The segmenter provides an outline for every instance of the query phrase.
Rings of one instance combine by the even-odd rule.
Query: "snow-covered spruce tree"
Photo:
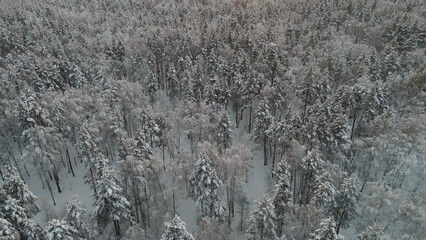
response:
[[[18,201],[8,196],[6,192],[2,189],[0,189],[0,218],[6,219],[19,233],[21,239],[29,239],[27,240],[39,239],[40,233],[41,235],[41,230],[39,226],[28,216],[25,209],[19,205]]]
[[[166,223],[166,230],[164,234],[162,236],[160,240],[194,240],[194,237],[188,232],[187,231],[185,227],[185,223],[177,216],[175,216],[171,221]]]
[[[65,215],[64,220],[69,223],[69,225],[75,228],[79,234],[78,234],[80,238],[90,239],[94,239],[94,233],[89,223],[85,220],[85,216],[86,210],[81,206],[81,202],[75,197],[66,202],[65,207]]]
[[[354,174],[344,179],[339,192],[336,199],[337,206],[334,214],[336,219],[338,222],[337,229],[337,233],[339,233],[341,227],[348,227],[351,220],[355,218],[356,212],[356,203],[358,199],[360,192],[360,183],[356,175]]]
[[[273,117],[270,112],[270,108],[266,100],[263,100],[259,102],[255,115],[254,130],[254,135],[256,140],[262,142],[263,146],[264,154],[264,165],[267,165],[268,161],[268,154],[267,150],[268,136],[267,131],[271,125],[273,120]]]
[[[318,90],[319,88],[319,81],[317,76],[317,72],[318,70],[316,68],[310,67],[306,75],[301,81],[296,92],[303,103],[303,109],[301,121],[304,123],[308,105],[310,105],[314,104],[316,100],[319,96]]]
[[[320,209],[322,209],[325,216],[331,216],[336,207],[336,195],[338,191],[336,189],[332,181],[330,173],[326,170],[325,171],[317,180],[313,198],[315,201],[316,206]]]
[[[67,223],[67,222],[63,220],[51,219],[53,220],[49,221],[48,225],[44,231],[44,235],[46,240],[71,240],[76,239],[79,234],[75,228]]]
[[[332,216],[321,220],[320,226],[315,232],[311,234],[311,239],[314,240],[337,240],[342,239],[336,232],[336,224]]]
[[[85,182],[89,184],[93,188],[95,193],[97,192],[96,186],[95,163],[95,159],[97,155],[98,155],[100,151],[98,145],[98,140],[96,137],[97,133],[97,129],[86,120],[81,127],[79,133],[79,143],[77,147],[77,154],[78,158],[82,160],[86,165],[89,169],[89,172],[85,176]]]
[[[39,210],[38,206],[34,203],[37,199],[29,189],[25,182],[22,179],[19,174],[14,167],[8,167],[4,174],[4,179],[2,187],[8,195],[17,200],[18,204],[25,209],[27,214],[30,218],[36,214]]]
[[[301,203],[307,204],[310,200],[311,194],[314,190],[315,185],[315,181],[319,176],[320,170],[324,164],[324,161],[322,160],[318,149],[315,148],[308,152],[308,154],[302,159],[300,164],[303,171],[302,187],[301,192],[301,200],[300,198]]]
[[[258,208],[252,212],[249,220],[248,221],[248,228],[245,235],[245,239],[250,240],[274,240],[278,239],[275,229],[276,229],[275,225],[276,219],[274,206],[270,202],[266,195],[263,195],[262,199],[258,203]]]
[[[384,239],[383,227],[379,224],[374,224],[373,226],[369,226],[365,231],[361,233],[356,236],[355,237],[356,240],[384,240],[385,238]]]
[[[201,213],[201,217],[215,217],[222,221],[226,214],[226,207],[221,198],[220,189],[222,185],[222,182],[217,175],[215,170],[211,167],[211,162],[205,154],[201,154],[198,161],[196,163],[196,167],[189,180],[189,187],[190,195],[193,199],[197,201],[200,207]]]
[[[120,186],[117,178],[118,174],[117,172],[107,165],[102,170],[102,174],[97,181],[96,187],[98,191],[95,196],[95,200],[94,204],[95,210],[94,216],[96,219],[100,228],[104,228],[110,221],[113,221],[115,233],[118,238],[121,232],[120,227],[120,220],[129,220],[131,216],[130,215],[130,205],[129,201],[125,198],[122,187]]]
[[[19,240],[21,239],[19,233],[14,227],[14,226],[5,219],[0,217],[0,239],[5,240]]]
[[[15,114],[23,130],[22,135],[27,144],[23,152],[22,159],[25,161],[30,161],[37,170],[40,178],[44,177],[44,181],[47,185],[51,195],[54,205],[56,204],[47,175],[54,179],[58,192],[61,192],[57,167],[57,155],[61,137],[55,128],[52,122],[49,118],[48,111],[42,107],[38,98],[29,91],[27,95],[22,95],[18,102],[18,105]]]
[[[177,72],[175,68],[173,62],[168,69],[167,72],[168,91],[168,94],[172,102],[175,103],[177,99],[179,96],[180,83],[178,78],[177,76]]]
[[[286,212],[291,208],[293,204],[292,199],[293,201],[293,195],[290,189],[291,189],[290,180],[291,176],[289,170],[289,166],[286,161],[282,160],[275,168],[279,171],[274,171],[275,174],[279,182],[275,186],[275,191],[272,202],[273,206],[274,206],[277,223],[277,235],[281,237],[284,224],[285,216]]]
[[[226,112],[222,112],[219,117],[218,121],[214,130],[215,132],[215,141],[219,147],[219,151],[223,151],[231,146],[232,142],[232,138],[231,133],[232,135],[231,124],[228,115]]]

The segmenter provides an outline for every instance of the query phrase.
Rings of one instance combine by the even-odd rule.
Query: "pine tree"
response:
[[[341,239],[336,232],[336,224],[334,221],[333,217],[329,217],[331,218],[326,218],[321,220],[320,226],[311,236],[313,237],[310,239],[315,240],[337,240]]]
[[[41,233],[41,229],[27,214],[25,209],[19,205],[18,201],[8,196],[4,190],[0,189],[0,218],[6,219],[19,233],[21,239],[27,239],[31,240],[34,239],[38,239]]]
[[[109,166],[105,166],[102,170],[102,174],[97,181],[96,187],[98,190],[94,204],[95,210],[94,216],[97,220],[99,227],[105,227],[112,219],[114,226],[116,236],[120,236],[120,220],[126,220],[130,219],[130,204],[124,195],[123,190],[119,184],[117,179],[118,173]]]
[[[228,116],[226,112],[223,112],[220,116],[218,120],[217,124],[215,128],[215,140],[218,146],[220,151],[223,151],[231,146],[232,142],[232,138],[231,134],[232,134],[230,123]]]
[[[275,226],[276,219],[274,206],[270,202],[266,196],[264,195],[258,203],[258,208],[254,211],[252,211],[250,218],[248,221],[248,228],[246,232],[245,239],[250,240],[274,240],[278,239],[277,235],[275,231],[276,227]]]
[[[35,202],[37,198],[28,188],[28,187],[21,177],[17,172],[14,167],[8,167],[4,175],[5,180],[2,185],[3,188],[8,195],[17,200],[18,204],[26,210],[27,216],[31,218],[33,216],[39,211],[39,209]]]
[[[277,221],[277,232],[278,236],[281,236],[284,224],[285,216],[286,212],[291,208],[293,204],[292,201],[293,195],[291,191],[290,178],[291,178],[289,170],[289,165],[285,161],[281,161],[275,169],[279,171],[274,171],[275,175],[278,179],[278,183],[275,185],[276,189],[272,202],[275,210],[275,214]]]
[[[54,220],[49,221],[48,225],[44,231],[45,239],[48,240],[71,240],[75,239],[78,234],[77,230],[72,226],[67,223],[66,221],[62,220],[52,219]]]
[[[89,172],[85,176],[86,183],[94,189],[95,193],[97,192],[96,186],[96,182],[95,167],[96,158],[100,151],[98,147],[99,143],[96,137],[97,133],[97,129],[87,121],[85,121],[81,127],[79,133],[79,139],[80,141],[77,147],[77,154],[78,158],[82,160],[86,165],[89,169]]]
[[[10,223],[5,219],[0,217],[0,239],[5,240],[19,240],[21,239],[18,231],[13,227],[11,223]]]
[[[201,217],[215,217],[222,221],[226,213],[226,208],[224,204],[221,199],[220,189],[222,185],[222,181],[218,177],[215,170],[211,167],[211,163],[205,154],[202,154],[199,159],[196,163],[196,169],[193,173],[189,180],[190,190],[190,195],[193,199],[197,201],[200,206],[201,210]]]
[[[170,222],[166,223],[166,230],[164,234],[162,236],[160,240],[194,240],[194,237],[190,233],[186,231],[185,224],[178,216],[175,216]]]
[[[93,239],[94,237],[94,233],[91,228],[90,224],[85,220],[85,215],[86,211],[82,206],[81,208],[81,204],[75,196],[74,198],[70,199],[65,205],[65,215],[64,220],[69,223],[69,225],[75,228],[79,234],[80,238]]]
[[[329,172],[325,171],[318,179],[316,183],[316,187],[314,193],[314,197],[313,197],[318,208],[322,209],[324,214],[328,217],[334,210],[336,206],[336,202],[335,198],[336,198],[337,191],[332,182],[332,180]]]
[[[262,142],[263,143],[264,153],[264,165],[267,165],[267,158],[268,160],[267,150],[268,136],[267,131],[271,125],[273,120],[273,118],[270,112],[270,108],[266,101],[267,100],[263,100],[259,102],[255,115],[254,132],[255,139]]]
[[[344,179],[339,193],[336,198],[337,206],[335,213],[335,217],[338,221],[337,229],[337,233],[339,233],[341,227],[345,227],[349,226],[349,222],[355,217],[356,213],[356,205],[360,191],[360,183],[356,175],[354,174]]]
[[[303,183],[301,195],[302,195],[301,202],[306,204],[310,201],[311,193],[314,189],[314,185],[315,181],[319,176],[319,172],[322,167],[324,163],[324,162],[321,158],[319,151],[316,147],[310,151],[308,151],[308,153],[301,161],[301,166],[303,170],[303,172],[304,178],[302,179]]]
[[[173,64],[170,64],[172,65],[168,68],[167,75],[167,79],[169,91],[169,96],[173,103],[174,103],[179,96],[179,90],[181,86],[180,87],[179,81],[177,76],[177,72]]]

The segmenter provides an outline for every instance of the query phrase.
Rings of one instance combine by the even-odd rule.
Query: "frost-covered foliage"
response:
[[[88,222],[87,223],[86,217],[85,215],[86,211],[81,205],[81,204],[75,196],[74,198],[70,199],[65,205],[65,215],[64,220],[71,226],[75,228],[81,238],[89,239],[93,239],[94,235],[92,228]]]
[[[355,239],[360,240],[384,240],[383,228],[382,226],[378,224],[374,224],[373,226],[369,226],[365,231],[355,237]]]
[[[325,215],[330,216],[336,207],[336,196],[338,192],[335,187],[332,181],[330,173],[326,170],[318,179],[316,184],[316,188],[314,192],[314,196],[313,198],[318,207],[324,211]]]
[[[26,210],[26,213],[30,218],[36,214],[39,210],[38,206],[34,203],[37,199],[29,189],[25,182],[22,179],[14,167],[8,167],[4,175],[4,181],[1,186],[9,196],[17,200],[18,204]]]
[[[215,170],[212,168],[211,163],[207,156],[203,154],[199,158],[196,164],[196,168],[192,175],[189,179],[190,187],[190,194],[193,199],[197,201],[200,208],[202,218],[203,217],[215,217],[223,221],[224,216],[226,212],[226,206],[222,201],[220,191],[221,191],[222,181],[218,177]]]
[[[19,232],[20,238],[25,239],[38,239],[41,233],[41,229],[27,214],[27,210],[19,205],[19,202],[15,199],[6,194],[5,190],[0,190],[0,217],[6,220]]]
[[[210,220],[217,217],[230,228],[227,238],[241,236],[254,200],[264,194],[273,198],[276,232],[290,239],[306,239],[319,227],[320,219],[334,217],[336,231],[349,235],[354,228],[358,234],[377,223],[383,226],[383,237],[391,239],[420,239],[426,235],[425,183],[426,127],[425,96],[425,0],[392,1],[386,0],[261,0],[141,0],[69,1],[0,0],[0,176],[5,193],[1,201],[11,203],[1,214],[24,239],[29,234],[36,212],[35,199],[26,189],[24,181],[44,203],[46,194],[54,205],[82,190],[68,183],[81,182],[82,170],[86,173],[84,180],[94,192],[96,218],[100,218],[98,227],[107,229],[88,237],[108,238],[113,226],[118,239],[134,226],[144,229],[144,235],[135,227],[131,238],[143,235],[148,239],[160,239],[165,219],[183,211],[190,216],[181,216],[194,228],[201,226],[200,216]],[[210,161],[206,171],[199,171],[198,156],[206,156]],[[197,200],[200,210],[198,216],[185,208],[196,208],[194,202],[186,199],[189,194]],[[16,173],[9,174],[9,166],[16,168]],[[35,220],[44,219],[45,210]]]
[[[98,190],[96,195],[94,204],[95,208],[95,217],[97,221],[99,226],[105,226],[111,221],[118,222],[122,220],[130,220],[130,203],[123,194],[123,189],[118,183],[117,177],[118,175],[116,171],[107,166],[102,169],[102,174],[99,178],[96,186]]]
[[[342,184],[338,195],[336,198],[337,207],[335,213],[335,218],[338,219],[337,232],[338,234],[341,227],[349,226],[349,222],[356,217],[356,203],[358,199],[360,192],[360,184],[357,176],[354,174],[344,179]]]
[[[46,240],[70,240],[75,239],[78,234],[79,234],[75,228],[67,223],[66,221],[54,219],[50,221],[49,221],[48,225],[44,231],[44,235]]]
[[[162,235],[161,240],[194,240],[194,237],[188,232],[187,231],[185,227],[185,223],[177,216],[175,216],[171,221],[166,223],[166,232]]]
[[[283,159],[276,167],[274,172],[277,178],[278,178],[278,182],[275,186],[275,192],[272,200],[272,204],[274,205],[275,214],[277,221],[277,232],[278,236],[281,236],[282,230],[284,223],[286,215],[290,215],[291,208],[293,205],[293,194],[291,190],[290,180],[291,176],[289,172],[289,166]]]
[[[309,202],[311,197],[312,197],[312,191],[314,191],[316,186],[315,185],[315,180],[319,177],[320,173],[320,169],[323,167],[324,163],[317,148],[310,150],[307,154],[300,162],[301,167],[304,173],[303,187],[302,196],[302,200],[305,204]]]
[[[320,226],[313,234],[312,232],[311,239],[314,240],[337,240],[342,239],[336,232],[336,224],[332,216],[331,218],[326,218],[321,220]]]
[[[228,116],[226,112],[223,112],[220,116],[218,120],[217,124],[215,128],[215,140],[218,145],[220,150],[222,150],[226,149],[230,147],[232,143],[232,138],[231,134],[232,134],[231,124],[229,120]]]
[[[20,238],[19,232],[13,227],[11,223],[9,223],[6,219],[2,218],[0,218],[0,238],[4,240],[19,240]]]
[[[256,240],[269,239],[273,240],[278,239],[277,235],[275,230],[276,228],[275,224],[276,218],[274,207],[271,203],[269,199],[264,195],[258,203],[257,209],[252,212],[248,221],[248,229],[246,230],[245,239],[250,240]]]

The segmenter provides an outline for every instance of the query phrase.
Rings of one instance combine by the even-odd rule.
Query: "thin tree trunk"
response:
[[[168,212],[168,207],[167,202],[166,202],[164,193],[161,186],[160,180],[158,175],[156,176],[157,178],[157,183],[159,187],[160,191],[160,193],[161,193],[165,208],[166,208],[166,212]]]
[[[67,147],[66,151],[67,155],[67,158],[71,172],[73,176],[74,178],[75,176],[75,175],[72,164],[70,157],[69,151]]]
[[[147,216],[148,228],[151,228],[150,217],[150,209],[149,198],[147,193],[147,189],[145,185],[144,191],[145,189],[145,199],[147,206]]]
[[[119,221],[117,220],[113,220],[115,232],[116,238],[117,240],[120,239],[120,230]]]
[[[310,87],[308,87],[308,89],[306,93],[304,108],[303,114],[302,117],[302,124],[304,124],[305,120],[305,116],[307,108],[308,100],[309,93],[310,89]]]
[[[296,204],[296,197],[297,193],[296,189],[297,183],[297,169],[296,158],[294,158],[294,164],[293,168],[294,166],[293,181],[293,203]]]
[[[231,199],[232,215],[232,217],[235,217],[235,172],[232,177],[232,189],[231,194],[232,192]]]
[[[59,150],[60,154],[61,161],[64,167],[66,167],[66,164],[64,160],[63,159],[63,155],[61,149],[60,152]]]
[[[237,103],[235,104],[236,108],[235,114],[236,114],[235,118],[236,122],[236,128],[240,127],[239,126],[239,117],[238,119],[239,111],[239,104]]]
[[[41,174],[41,172],[37,164],[36,165],[37,170],[40,180],[40,181],[42,184],[42,188],[45,189],[44,181],[43,180]]]
[[[173,216],[177,215],[176,214],[176,206],[175,191],[175,180],[176,176],[174,176],[173,181],[172,195],[173,205]]]
[[[273,172],[275,164],[276,158],[276,143],[274,139],[273,153],[273,157],[272,168],[272,178],[273,176]]]
[[[338,235],[340,230],[341,226],[341,225],[343,221],[344,213],[345,215],[346,210],[344,210],[341,215],[340,218],[336,231],[336,232]]]
[[[249,116],[248,131],[249,135],[251,133],[252,121],[252,106],[250,104]]]
[[[245,209],[245,203],[247,202],[243,201],[241,203],[241,211],[240,226],[240,231],[243,231],[244,215]]]
[[[268,165],[267,164],[267,141],[266,134],[264,134],[263,139],[264,156],[264,166]]]
[[[228,208],[228,226],[232,225],[231,224],[231,202],[230,195],[229,184],[227,184],[226,189],[227,202]]]
[[[57,188],[58,192],[60,193],[62,192],[59,184],[59,178],[56,167],[55,166],[53,172],[55,181]]]
[[[5,146],[8,153],[12,158],[14,162],[19,174],[22,180],[23,178],[22,173],[17,162],[15,157],[9,145],[9,143],[3,145]]]
[[[356,121],[357,114],[357,110],[355,110],[354,113],[352,125],[350,139],[352,140],[354,134],[354,130]]]
[[[162,152],[163,166],[163,168],[164,172],[166,169],[165,164],[166,166],[165,161],[165,145],[163,141],[162,146]]]
[[[43,172],[47,186],[48,186],[48,189],[49,191],[54,205],[56,205],[56,203],[51,187],[46,175],[45,172]]]

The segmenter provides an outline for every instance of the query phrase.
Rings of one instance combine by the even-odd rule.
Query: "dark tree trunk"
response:
[[[70,157],[69,151],[67,147],[66,154],[67,152],[67,158],[71,172],[73,176],[74,178],[75,176],[75,175],[72,164]]]
[[[166,144],[162,143],[162,154],[163,164],[163,168],[164,172],[166,169],[165,164],[166,166],[165,161],[165,145]]]
[[[252,106],[250,106],[249,115],[248,131],[249,135],[251,132],[252,118]]]
[[[235,114],[236,114],[235,118],[236,124],[236,128],[240,127],[239,126],[239,116],[238,118],[239,112],[239,104],[237,103],[235,104],[236,108]]]
[[[357,114],[357,110],[355,110],[354,113],[352,125],[350,139],[352,140],[354,134],[354,130],[356,121]]]
[[[266,134],[264,134],[263,139],[264,156],[264,166],[268,165],[267,164],[267,139]]]
[[[341,225],[343,221],[344,213],[345,215],[346,210],[344,210],[341,215],[340,218],[336,231],[336,232],[338,235],[340,230],[341,226]]]
[[[15,164],[15,168],[16,167],[21,178],[22,180],[23,178],[22,173],[17,162],[15,157],[9,145],[9,143],[5,143],[7,144],[4,144],[5,148],[6,148],[8,153],[12,158]]]
[[[304,108],[303,114],[302,117],[302,124],[304,124],[305,120],[305,116],[307,108],[308,100],[309,93],[310,89],[310,87],[308,87],[308,89],[306,93]]]
[[[120,239],[120,228],[119,221],[117,220],[113,220],[115,232],[115,235],[117,240]]]

